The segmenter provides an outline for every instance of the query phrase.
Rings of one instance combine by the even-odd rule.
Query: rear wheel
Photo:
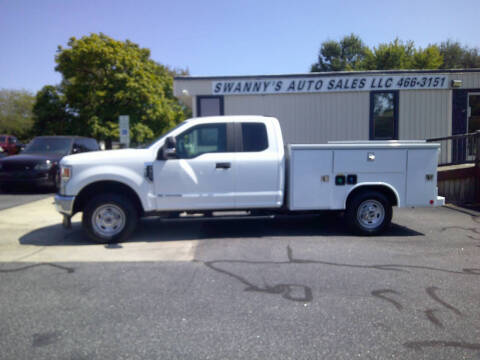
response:
[[[119,194],[112,193],[99,195],[89,201],[84,209],[82,220],[83,226],[90,238],[95,241],[101,243],[115,243],[125,241],[134,231],[138,222],[138,212],[131,200],[126,197]]]
[[[346,212],[345,214],[348,225],[355,233],[362,235],[377,235],[385,231],[390,226],[392,215],[392,207],[390,202],[386,196],[379,192],[371,191],[367,191],[356,194],[347,206]]]

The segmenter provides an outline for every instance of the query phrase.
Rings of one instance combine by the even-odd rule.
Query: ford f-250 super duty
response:
[[[379,234],[389,226],[392,215],[392,206],[402,207],[433,206],[444,205],[444,198],[437,196],[437,166],[439,145],[420,141],[343,142],[315,145],[284,145],[280,125],[276,118],[259,116],[225,116],[192,119],[185,121],[145,149],[129,149],[87,153],[64,157],[61,162],[61,188],[55,199],[57,210],[64,215],[64,225],[68,226],[72,215],[83,211],[83,227],[92,239],[101,242],[116,242],[125,240],[132,234],[140,217],[152,215],[184,216],[188,214],[212,216],[222,211],[243,211],[247,214],[290,214],[328,210],[343,210],[348,224],[355,232],[367,235]]]

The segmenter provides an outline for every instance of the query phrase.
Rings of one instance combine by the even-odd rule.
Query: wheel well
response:
[[[126,185],[122,183],[114,181],[98,181],[90,184],[83,188],[77,196],[75,200],[73,212],[75,213],[79,212],[83,210],[87,202],[96,195],[102,193],[116,193],[120,194],[129,198],[137,209],[140,216],[144,215],[144,210],[141,201],[137,194],[133,189]]]
[[[390,202],[392,206],[397,206],[398,204],[397,198],[393,190],[387,186],[383,185],[363,185],[365,186],[360,186],[356,188],[349,194],[347,198],[346,205],[348,207],[349,202],[358,194],[365,191],[376,191],[382,193]]]

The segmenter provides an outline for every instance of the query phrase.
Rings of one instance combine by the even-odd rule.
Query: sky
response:
[[[179,68],[186,68],[195,76],[276,74],[305,73],[316,60],[320,44],[326,40],[340,40],[345,34],[356,33],[369,47],[391,41],[397,37],[403,40],[412,40],[421,47],[451,39],[472,47],[480,47],[478,20],[480,13],[480,0],[401,0],[397,1],[351,0],[286,0],[264,1],[260,0],[224,1],[174,0],[0,0],[0,89],[23,89],[34,92],[46,85],[59,84],[61,75],[55,71],[55,54],[59,45],[66,47],[69,39],[101,32],[118,40],[130,40],[151,50],[151,57],[157,62]]]

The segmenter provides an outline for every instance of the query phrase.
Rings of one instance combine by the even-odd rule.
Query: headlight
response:
[[[71,178],[72,174],[72,167],[70,166],[63,165],[62,164],[60,173],[62,182],[66,182]]]
[[[34,166],[34,170],[47,170],[51,169],[52,165],[51,161],[47,159],[45,163],[41,163],[37,164]]]

